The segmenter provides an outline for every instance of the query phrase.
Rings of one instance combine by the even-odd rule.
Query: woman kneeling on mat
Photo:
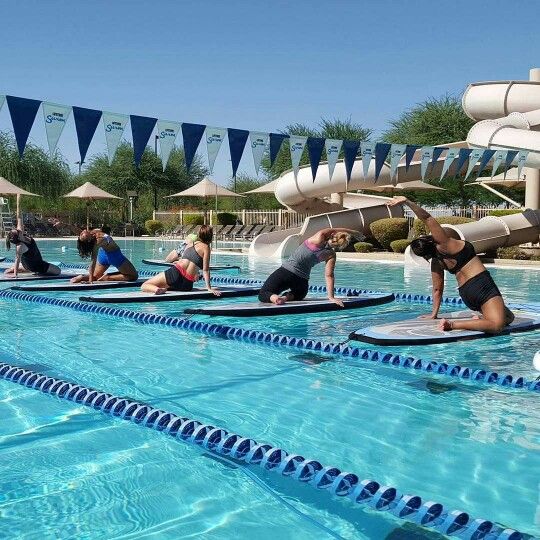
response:
[[[80,234],[77,243],[78,252],[83,259],[90,257],[91,261],[88,275],[80,275],[71,279],[72,283],[86,282],[93,283],[93,281],[136,281],[138,278],[138,272],[130,261],[123,254],[119,247],[109,234],[104,233],[101,229],[95,229],[91,230],[83,230]],[[107,269],[111,266],[117,267],[118,272],[106,274]]]
[[[441,303],[444,286],[444,269],[455,275],[458,283],[460,296],[469,309],[483,313],[481,318],[476,317],[472,320],[452,320],[440,319],[439,330],[475,330],[493,334],[497,334],[514,320],[514,314],[505,306],[501,293],[489,273],[476,254],[473,246],[470,242],[451,238],[434,218],[426,211],[405,197],[400,196],[387,203],[390,207],[405,203],[428,228],[431,234],[422,236],[412,241],[410,246],[413,253],[431,262],[431,268],[433,287],[433,307],[431,315],[423,316],[423,318],[437,319]]]
[[[325,262],[325,277],[329,301],[343,307],[343,301],[334,297],[334,271],[336,260],[336,251],[344,249],[350,242],[352,234],[357,234],[359,232],[343,228],[328,228],[320,231],[306,240],[296,249],[288,260],[267,278],[260,291],[259,298],[261,302],[281,305],[288,301],[302,300],[307,296],[311,269],[318,263]]]
[[[62,272],[59,267],[44,260],[34,239],[24,233],[22,229],[22,224],[18,223],[20,229],[15,229],[9,232],[6,237],[6,248],[9,250],[12,244],[16,246],[16,258],[14,266],[5,271],[6,274],[13,274],[16,278],[21,270],[21,265],[24,272],[30,272],[42,276],[54,276],[58,275]]]
[[[186,247],[183,252],[181,259],[176,262],[168,270],[160,273],[143,283],[140,289],[144,292],[159,294],[164,294],[168,290],[187,292],[193,290],[194,282],[199,279],[199,270],[202,270],[207,290],[217,296],[221,295],[220,291],[212,287],[210,283],[210,273],[209,268],[212,238],[213,238],[213,230],[211,226],[203,225],[200,229],[196,240],[188,242]]]

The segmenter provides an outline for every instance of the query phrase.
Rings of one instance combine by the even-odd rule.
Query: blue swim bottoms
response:
[[[103,266],[113,266],[119,269],[122,264],[126,261],[126,257],[123,254],[120,249],[114,251],[106,252],[101,246],[98,251],[97,260],[98,263]]]

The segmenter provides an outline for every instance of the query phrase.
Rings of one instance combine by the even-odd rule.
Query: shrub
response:
[[[438,223],[442,224],[457,225],[461,224],[470,223],[476,221],[475,219],[471,218],[456,216],[444,216],[435,218]],[[419,219],[415,219],[413,223],[413,237],[416,238],[419,236],[428,234],[427,230],[423,222]]]
[[[523,211],[520,209],[503,209],[501,210],[493,210],[488,213],[489,216],[501,217],[502,216],[510,215],[520,213]]]
[[[376,221],[370,224],[370,230],[376,240],[384,249],[388,250],[392,241],[406,238],[409,230],[408,221],[406,218],[385,218]]]
[[[365,253],[370,252],[373,250],[373,246],[371,243],[365,242],[355,242],[354,247],[355,251],[359,253]]]
[[[238,218],[236,214],[228,212],[221,212],[217,214],[217,224],[222,225],[235,225]]]
[[[523,251],[517,246],[511,247],[505,247],[497,249],[497,258],[505,259],[524,260],[528,260],[532,257],[529,254]]]
[[[164,225],[161,221],[155,220],[148,220],[146,221],[145,222],[145,228],[148,233],[152,236],[153,236],[163,231],[164,227]]]
[[[194,214],[189,214],[185,216],[184,215],[183,220],[184,224],[189,225],[203,225],[204,223],[204,215]]]
[[[407,239],[398,239],[398,240],[391,241],[390,246],[393,252],[398,253],[404,253],[407,247],[410,245],[411,241]]]

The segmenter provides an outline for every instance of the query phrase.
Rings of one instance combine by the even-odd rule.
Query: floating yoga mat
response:
[[[80,272],[72,271],[64,271],[58,275],[47,276],[39,275],[31,273],[23,272],[25,273],[19,273],[17,279],[11,274],[5,274],[0,272],[0,283],[9,282],[34,281],[57,280],[68,280],[75,276],[80,274]]]
[[[313,313],[344,310],[345,309],[355,309],[387,303],[394,300],[394,295],[391,293],[372,293],[351,297],[344,297],[340,299],[344,302],[344,309],[329,301],[326,297],[320,297],[306,298],[305,300],[288,302],[282,305],[268,304],[260,302],[253,302],[238,304],[231,304],[216,306],[210,306],[199,308],[191,308],[184,310],[184,313],[191,314],[201,314],[213,316],[229,316],[240,317],[263,316],[275,316],[285,314]]]
[[[423,319],[416,318],[390,323],[371,326],[357,330],[349,335],[349,339],[380,345],[420,345],[451,342],[474,339],[494,337],[494,335],[478,331],[462,330],[442,331],[437,328],[439,320]],[[516,317],[512,324],[505,328],[499,335],[533,330],[540,327],[540,314],[524,310],[514,309],[513,311]],[[452,313],[440,314],[440,318],[455,320],[470,319],[475,313],[471,311],[466,310]]]
[[[151,259],[143,259],[142,262],[148,265],[163,266],[172,267],[174,263],[163,261],[165,260]],[[240,266],[232,265],[211,265],[209,269],[212,271],[222,271],[226,270],[235,269],[240,270]]]
[[[145,280],[143,279],[137,279],[139,280],[129,282],[125,281],[95,281],[91,284],[87,282],[77,283],[48,284],[15,286],[11,289],[30,292],[47,292],[62,291],[85,290],[93,290],[110,289],[136,287],[140,287]]]
[[[80,300],[85,302],[106,303],[128,303],[153,302],[176,301],[201,299],[214,299],[230,297],[253,296],[259,293],[260,287],[248,287],[247,286],[233,286],[219,287],[221,294],[220,298],[203,288],[195,288],[191,291],[186,292],[176,291],[169,291],[161,295],[157,295],[138,291],[132,292],[113,294],[106,294],[98,296],[90,296],[80,297]]]

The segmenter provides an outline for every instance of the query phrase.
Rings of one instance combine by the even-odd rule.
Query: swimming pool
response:
[[[1,360],[122,396],[128,397],[263,441],[424,497],[531,534],[540,534],[538,482],[540,435],[537,394],[476,384],[335,356],[221,339],[158,325],[142,326],[128,320],[78,312],[66,308],[0,299],[0,322],[5,330],[0,338]],[[211,538],[297,538],[330,537],[330,531],[344,538],[428,538],[434,534],[390,516],[330,498],[327,494],[257,469],[255,479],[235,462],[224,462],[191,446],[70,402],[60,401],[0,379],[0,455],[4,472],[0,480],[0,512],[13,538],[59,538],[175,538],[201,535]],[[422,313],[426,305],[394,303],[353,312],[220,321],[231,325],[338,342],[360,326]],[[530,359],[538,346],[538,332],[469,342],[394,350],[428,358],[535,378]],[[425,275],[405,278],[400,265],[338,263],[337,284],[384,290],[426,292]],[[539,271],[493,270],[494,277],[509,300],[540,302]],[[264,277],[276,264],[235,256],[219,256],[219,263],[241,264],[243,276]],[[158,242],[129,241],[123,247],[134,260],[161,256]],[[49,259],[78,262],[73,243],[40,243]],[[128,306],[133,310],[179,316],[185,305],[166,304]],[[73,298],[71,293],[57,293],[55,297]],[[454,294],[451,281],[447,294]]]

